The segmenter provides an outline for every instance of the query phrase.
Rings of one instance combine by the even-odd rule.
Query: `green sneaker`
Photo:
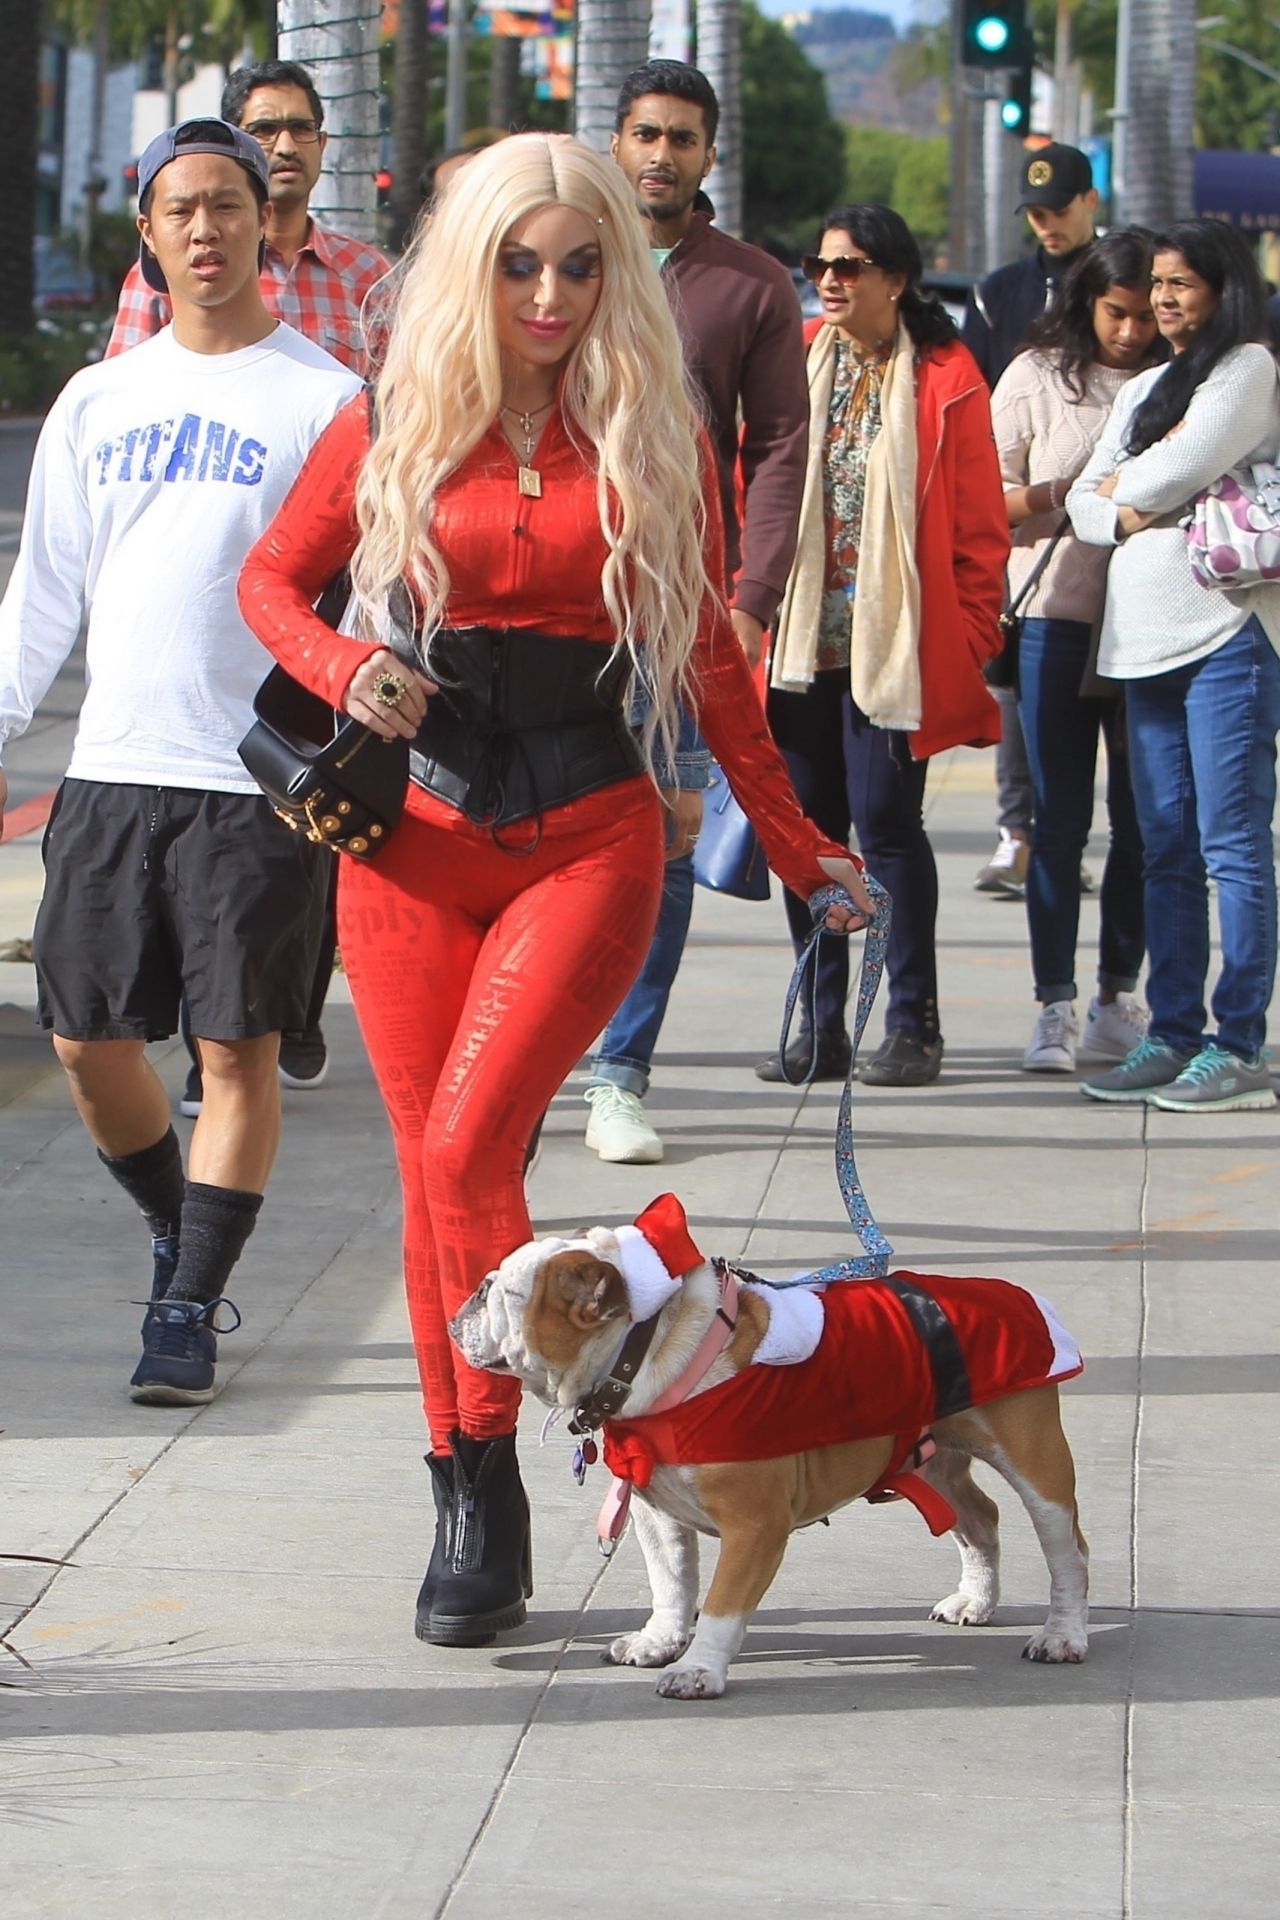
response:
[[[1079,1091],[1088,1098],[1104,1102],[1137,1104],[1145,1102],[1153,1089],[1170,1085],[1195,1056],[1180,1052],[1147,1034],[1121,1063],[1080,1083]]]
[[[1161,1086],[1150,1094],[1151,1104],[1169,1112],[1264,1110],[1277,1104],[1265,1053],[1261,1051],[1253,1062],[1247,1061],[1211,1041],[1187,1064],[1173,1082]]]

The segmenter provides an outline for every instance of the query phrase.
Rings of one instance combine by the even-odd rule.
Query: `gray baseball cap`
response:
[[[221,154],[236,161],[260,184],[264,200],[269,188],[269,165],[265,150],[255,139],[229,122],[215,118],[188,120],[157,135],[146,147],[138,162],[137,194],[140,206],[159,172],[172,161],[187,154]],[[154,254],[140,238],[139,263],[143,279],[157,292],[167,292],[167,283]]]

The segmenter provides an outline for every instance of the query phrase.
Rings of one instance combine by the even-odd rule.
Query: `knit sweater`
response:
[[[1229,352],[1193,394],[1180,429],[1131,459],[1122,451],[1134,411],[1164,370],[1155,368],[1133,379],[1118,398],[1090,462],[1069,493],[1067,506],[1076,534],[1086,542],[1114,550],[1110,564],[1098,664],[1099,674],[1118,679],[1146,678],[1190,664],[1219,649],[1254,615],[1280,651],[1280,582],[1237,594],[1202,587],[1191,574],[1182,519],[1197,494],[1231,468],[1275,458],[1280,441],[1280,387],[1275,359],[1264,345],[1248,344]],[[1152,526],[1123,539],[1117,532],[1118,509],[1125,505],[1161,516]],[[1099,496],[1097,488],[1114,471],[1120,475],[1112,498]]]
[[[1130,371],[1092,365],[1083,374],[1084,397],[1078,400],[1057,368],[1055,355],[1033,350],[1016,357],[998,381],[992,400],[993,429],[1006,492],[1052,481],[1079,472],[1089,459],[1120,391],[1136,376]],[[1068,531],[1058,543],[1044,572],[1020,611],[1023,616],[1096,624],[1103,610],[1109,554],[1104,548],[1087,545]],[[1062,520],[1064,508],[1031,516],[1015,528],[1007,575],[1011,597],[1018,593]]]

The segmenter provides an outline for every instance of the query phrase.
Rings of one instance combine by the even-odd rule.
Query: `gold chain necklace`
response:
[[[549,413],[554,405],[554,401],[532,410],[525,410],[503,405],[500,411],[517,421],[523,443],[518,470],[518,485],[520,494],[526,497],[541,498],[541,476],[532,463],[538,440],[537,419],[542,415]]]

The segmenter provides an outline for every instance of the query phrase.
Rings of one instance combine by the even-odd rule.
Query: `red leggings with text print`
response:
[[[409,1314],[433,1449],[446,1453],[451,1430],[486,1439],[513,1429],[520,1395],[518,1382],[470,1368],[449,1338],[446,1321],[499,1260],[531,1237],[522,1168],[531,1132],[562,1083],[624,998],[648,950],[659,906],[663,859],[662,805],[647,778],[612,785],[525,823],[492,834],[415,789],[395,836],[373,864],[343,860],[338,903],[339,939],[357,1015],[392,1129],[404,1196],[404,1263]]]

